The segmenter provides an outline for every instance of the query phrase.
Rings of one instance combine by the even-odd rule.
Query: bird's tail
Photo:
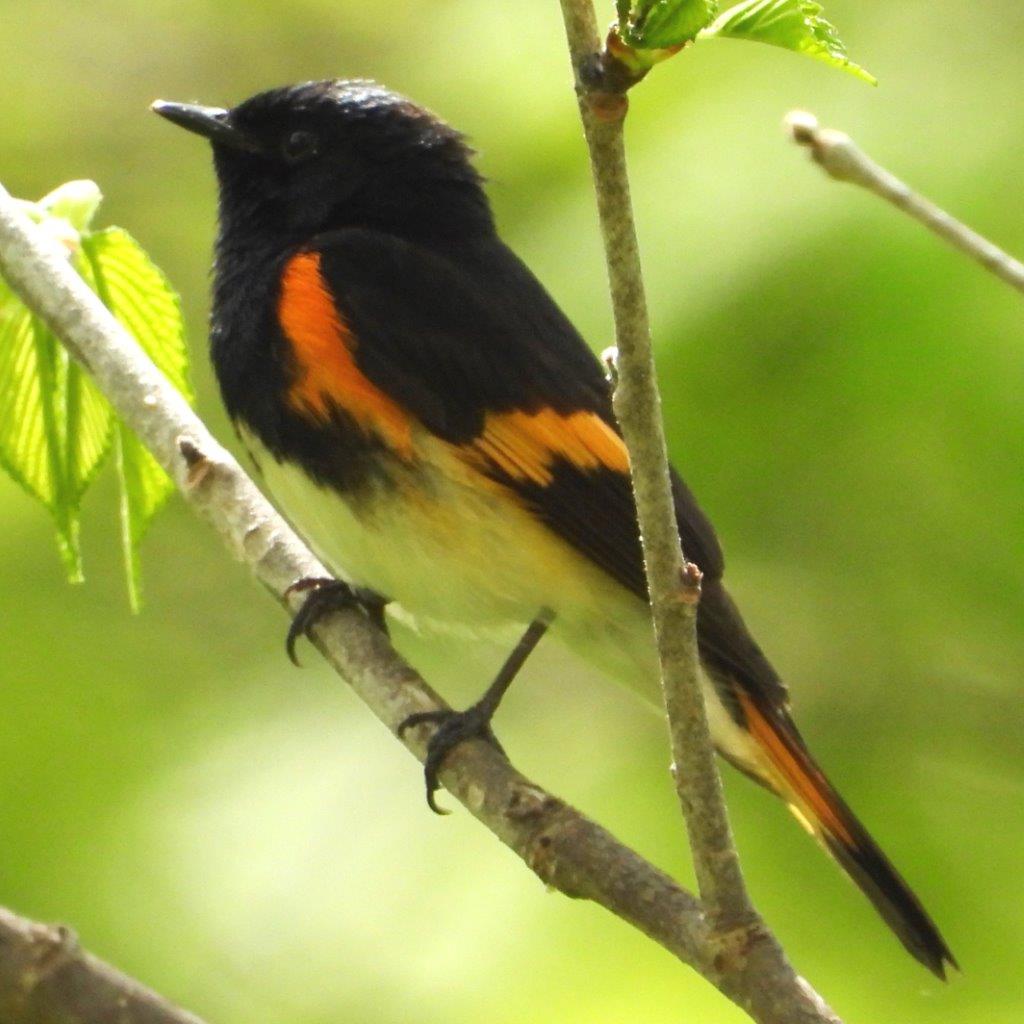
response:
[[[944,979],[947,965],[959,967],[935,925],[911,889],[834,788],[810,755],[798,731],[785,712],[767,712],[747,693],[737,690],[749,733],[760,751],[767,778],[757,771],[758,778],[785,799],[796,817],[828,851],[869,899],[909,952],[938,977]]]

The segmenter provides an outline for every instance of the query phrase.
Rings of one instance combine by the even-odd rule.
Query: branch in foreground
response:
[[[752,921],[752,911],[731,835],[701,690],[695,623],[700,574],[685,562],[676,521],[643,281],[629,189],[622,130],[628,100],[600,77],[600,44],[591,0],[561,0],[597,197],[614,314],[618,352],[614,408],[628,450],[661,667],[664,698],[670,727],[676,784],[688,828],[701,896],[721,917],[725,928],[744,927]]]
[[[628,450],[654,621],[675,767],[676,788],[685,818],[701,895],[712,913],[713,935],[725,960],[738,955],[743,969],[726,975],[722,988],[757,1020],[775,1022],[838,1021],[826,1004],[796,973],[750,902],[731,832],[702,693],[696,631],[700,570],[685,562],[678,534],[644,288],[626,166],[622,127],[629,104],[620,87],[601,75],[600,44],[592,0],[560,0],[574,72],[581,116],[589,152],[610,283],[618,351],[614,407]]]
[[[1003,281],[1019,291],[1024,292],[1024,265],[1006,252],[919,194],[865,154],[847,134],[830,128],[821,128],[815,115],[802,111],[792,111],[785,118],[784,127],[793,140],[809,150],[813,159],[834,179],[859,185],[884,199],[922,224],[949,244],[965,253]]]
[[[132,339],[70,267],[64,251],[27,219],[8,194],[0,187],[0,274],[91,373],[98,387],[174,479],[188,504],[220,533],[230,551],[250,566],[258,580],[284,605],[297,611],[300,595],[286,596],[294,579],[329,575]],[[819,1022],[836,1019],[810,1010],[798,1016],[777,1009],[773,986],[762,987],[764,952],[775,948],[774,943],[750,942],[746,932],[732,949],[709,927],[702,903],[599,826],[519,774],[491,744],[473,740],[458,746],[446,760],[441,776],[446,789],[527,864],[548,885],[570,896],[593,900],[638,929],[688,964],[763,1022]],[[317,648],[392,733],[412,713],[445,707],[442,701],[390,645],[385,636],[357,611],[337,611],[325,617],[312,631]],[[425,744],[414,729],[403,742],[422,761]],[[35,1018],[11,1016],[3,1024],[39,1024]],[[102,1018],[79,1018],[83,1024],[92,1024]]]
[[[116,1022],[120,1024],[204,1024],[199,1018],[172,1005],[160,996],[78,947],[75,937],[65,928],[47,926],[28,921],[0,908],[0,1021],[11,1024],[23,1021],[33,1024],[66,1024],[70,1022]]]

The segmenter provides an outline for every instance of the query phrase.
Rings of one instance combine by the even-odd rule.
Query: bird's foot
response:
[[[295,650],[296,641],[309,631],[316,622],[330,611],[355,608],[362,610],[373,623],[388,636],[389,632],[384,613],[388,600],[369,588],[354,586],[334,578],[304,577],[291,584],[286,592],[285,597],[295,593],[307,593],[306,599],[293,618],[286,637],[286,650],[290,659],[295,665],[299,665]]]
[[[438,726],[428,741],[424,772],[428,806],[437,814],[449,813],[437,805],[433,794],[440,788],[438,774],[446,757],[453,749],[466,740],[481,739],[492,744],[501,754],[505,755],[491,728],[490,721],[495,709],[486,701],[482,701],[461,712],[446,709],[412,714],[402,721],[397,730],[400,738],[410,728],[427,723]]]

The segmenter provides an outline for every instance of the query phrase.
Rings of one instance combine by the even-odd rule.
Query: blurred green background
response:
[[[1020,176],[1024,117],[1024,8],[1010,0],[980,4],[835,0],[828,9],[855,58],[879,76],[879,89],[786,52],[734,41],[704,45],[657,70],[633,96],[629,133],[633,178],[673,456],[716,523],[730,559],[730,586],[793,691],[799,722],[824,764],[934,913],[965,971],[944,987],[907,958],[861,898],[771,798],[731,772],[726,782],[751,889],[797,965],[849,1021],[1019,1022],[1023,1010],[1024,715],[1022,298],[869,196],[829,182],[779,132],[785,110],[807,106],[1000,244],[1024,253]],[[669,956],[597,908],[554,896],[462,812],[440,820],[426,811],[419,768],[311,652],[300,673],[282,655],[285,620],[202,524],[173,499],[143,549],[147,606],[137,619],[127,612],[109,479],[86,504],[86,584],[66,586],[46,516],[4,477],[0,482],[0,904],[75,926],[86,946],[217,1024],[392,1022],[738,1022],[743,1016]],[[230,442],[204,353],[214,189],[206,148],[146,112],[155,97],[229,104],[269,85],[328,76],[372,76],[436,109],[474,138],[503,232],[598,348],[611,341],[604,269],[556,1],[408,0],[383,6],[346,0],[150,0],[146,3],[0,0],[0,179],[13,193],[35,198],[68,178],[94,177],[108,196],[98,221],[129,227],[184,295],[203,416]],[[630,695],[594,680],[552,648],[531,662],[499,718],[499,734],[519,765],[686,881],[692,877],[669,777],[663,725]],[[398,644],[455,703],[467,703],[503,657],[498,648],[398,633]]]

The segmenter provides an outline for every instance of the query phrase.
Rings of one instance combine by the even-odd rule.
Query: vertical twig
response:
[[[618,351],[615,411],[629,452],[674,758],[676,788],[685,818],[700,891],[712,920],[712,940],[720,987],[757,1021],[774,1024],[838,1024],[838,1017],[796,972],[750,902],[730,829],[703,699],[696,633],[700,570],[685,562],[676,523],[644,289],[626,167],[623,128],[628,102],[617,76],[606,72],[609,62],[600,45],[592,0],[560,0],[595,186],[614,313]]]
[[[624,93],[608,90],[601,81],[598,34],[592,0],[561,0],[585,135],[588,144],[606,256],[619,355],[614,407],[629,453],[672,742],[676,787],[685,817],[701,896],[719,917],[724,928],[746,926],[755,920],[733,843],[702,695],[695,626],[700,574],[684,561],[675,515],[647,309],[625,159],[623,127],[628,101]]]

